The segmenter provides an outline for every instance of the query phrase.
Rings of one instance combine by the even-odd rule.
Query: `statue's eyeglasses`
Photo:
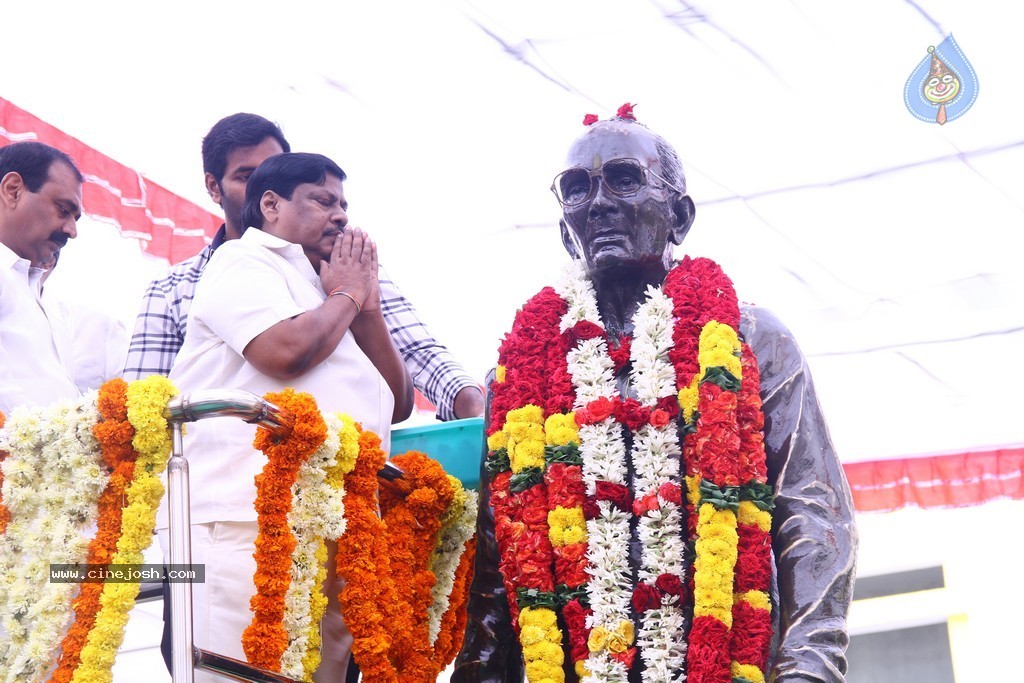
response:
[[[651,177],[657,180],[660,185],[682,193],[684,192],[635,159],[623,158],[608,161],[600,169],[590,170],[578,167],[565,170],[556,176],[550,188],[563,208],[575,208],[590,200],[596,194],[598,184],[594,181],[599,178],[606,191],[621,197],[633,197],[645,186],[659,186],[651,182]]]

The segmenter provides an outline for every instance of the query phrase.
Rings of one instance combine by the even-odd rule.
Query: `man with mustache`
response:
[[[241,220],[241,210],[249,177],[264,160],[273,155],[292,151],[280,127],[265,118],[251,113],[236,113],[223,118],[212,127],[203,141],[202,152],[206,188],[212,200],[223,209],[225,221],[210,245],[194,257],[174,266],[167,276],[152,283],[145,294],[133,334],[123,375],[128,381],[152,374],[168,374],[185,337],[190,305],[197,285],[211,256],[226,242],[239,238],[246,227]],[[439,419],[448,420],[478,416],[483,412],[483,398],[476,381],[470,377],[445,346],[437,341],[419,318],[414,308],[382,269],[379,274],[383,316],[416,386],[436,406]]]
[[[381,437],[384,449],[389,446],[391,424],[408,418],[413,406],[412,382],[384,321],[379,292],[376,244],[360,229],[348,227],[345,173],[331,160],[319,154],[285,153],[272,156],[259,165],[248,182],[241,218],[248,230],[216,251],[197,286],[185,339],[169,376],[181,393],[228,387],[262,395],[290,388],[314,395],[322,412],[342,411]],[[193,564],[206,566],[206,581],[193,585],[193,620],[196,646],[244,661],[241,636],[252,617],[249,607],[256,565],[252,555],[258,531],[254,479],[266,463],[266,457],[252,446],[253,427],[235,418],[223,417],[190,424],[183,447],[191,469],[190,505]],[[343,681],[352,640],[342,622],[337,597],[341,585],[330,565],[325,590],[330,604],[322,623],[323,659],[313,681]],[[165,506],[156,518],[164,548],[168,523]],[[221,679],[196,671],[196,682]],[[334,559],[337,548],[328,543],[328,558]]]
[[[40,281],[45,269],[39,266],[53,263],[57,252],[77,234],[76,223],[81,215],[83,177],[70,157],[57,149],[38,142],[19,142],[0,149],[0,410],[6,414],[18,405],[45,405],[64,398],[75,398],[80,394],[69,374],[68,347],[60,322],[47,312],[40,299]]]

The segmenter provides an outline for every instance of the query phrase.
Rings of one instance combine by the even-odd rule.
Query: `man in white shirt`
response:
[[[322,411],[343,411],[380,436],[387,450],[392,422],[405,419],[412,411],[412,382],[381,313],[376,246],[360,229],[348,228],[342,171],[333,161],[317,154],[280,154],[265,160],[249,179],[242,217],[248,228],[239,239],[228,241],[213,254],[196,289],[183,345],[169,375],[181,393],[228,387],[261,394],[290,387],[314,395]],[[205,565],[206,583],[193,585],[193,631],[197,646],[244,661],[240,636],[253,617],[247,606],[255,590],[253,550],[257,531],[254,479],[267,460],[252,447],[253,427],[233,418],[218,418],[190,424],[183,449],[189,461],[193,562]],[[352,640],[340,619],[336,573],[329,567],[328,608],[323,623],[323,661],[314,681],[343,681]],[[164,509],[157,518],[163,544],[166,537],[167,517]],[[197,683],[213,679],[196,672]]]
[[[0,149],[0,411],[8,414],[18,405],[44,405],[65,398],[74,398],[80,395],[67,369],[70,363],[70,344],[60,323],[47,313],[40,299],[40,279],[44,271],[31,265],[51,263],[57,251],[77,235],[76,224],[81,215],[81,188],[83,177],[70,157],[55,148],[36,142],[20,142]]]

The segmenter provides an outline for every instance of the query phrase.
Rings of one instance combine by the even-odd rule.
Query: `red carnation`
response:
[[[637,120],[633,112],[634,105],[628,102],[619,107],[617,111],[617,117],[635,121]]]
[[[633,511],[635,515],[640,516],[644,514],[659,509],[659,504],[657,492],[650,492],[642,498],[635,500],[633,504]]]
[[[619,346],[615,348],[609,348],[609,355],[614,364],[614,368],[616,372],[620,371],[629,362],[631,350],[631,337],[627,336],[622,336],[619,340]]]
[[[661,605],[661,595],[655,587],[647,583],[641,582],[634,588],[632,599],[632,603],[637,612],[642,613],[650,610],[659,608]]]
[[[656,404],[656,409],[664,411],[674,420],[680,413],[680,408],[677,395],[673,394],[659,398]]]
[[[599,120],[598,116],[595,114],[585,114],[583,121],[583,125],[589,126],[595,123]]]
[[[603,421],[615,412],[616,403],[606,397],[602,396],[592,401],[585,407],[591,424]]]
[[[688,679],[695,683],[727,683],[731,682],[729,645],[730,635],[728,627],[714,617],[708,616],[696,616],[692,622],[687,655]]]
[[[656,588],[666,595],[673,595],[677,597],[682,598],[685,593],[685,588],[679,576],[665,573],[658,576],[655,582]]]
[[[593,496],[587,496],[582,504],[585,520],[592,520],[598,518],[600,514],[600,509],[598,505],[597,498]]]
[[[668,502],[678,505],[682,505],[682,494],[681,487],[677,484],[673,482],[665,482],[659,489],[658,493],[660,497]]]
[[[658,428],[666,426],[671,420],[671,416],[666,411],[659,409],[653,409],[650,414],[650,424],[654,427],[658,427]]]
[[[625,652],[611,654],[611,658],[623,664],[628,671],[632,667],[635,657],[637,651],[637,647],[631,647],[624,651]]]
[[[629,511],[632,496],[628,488],[624,485],[606,481],[596,481],[596,500],[602,500],[609,501],[617,508],[625,512]]]
[[[585,320],[581,320],[566,332],[574,344],[586,340],[597,338],[603,338],[605,334],[604,330],[595,323]]]
[[[648,423],[650,416],[650,409],[641,405],[636,399],[628,398],[618,403],[615,412],[616,419],[622,423],[632,431],[637,431],[639,428]]]

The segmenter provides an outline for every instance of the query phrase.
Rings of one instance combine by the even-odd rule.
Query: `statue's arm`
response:
[[[787,328],[765,309],[745,309],[746,334],[759,361],[765,420],[765,441],[770,479],[774,485],[773,538],[779,594],[779,640],[769,678],[774,683],[805,681],[843,683],[847,666],[845,654],[848,643],[846,619],[853,592],[857,538],[851,493],[833,445],[803,356]]]
[[[494,516],[489,500],[489,475],[485,466],[487,449],[484,444],[481,463],[475,568],[468,604],[468,616],[463,646],[455,662],[451,683],[520,683],[523,679],[523,666],[520,646],[511,622],[504,584],[499,569],[499,553],[495,533]],[[489,420],[492,395],[488,390],[486,402],[485,420]],[[493,375],[487,378],[487,387],[492,385]]]

